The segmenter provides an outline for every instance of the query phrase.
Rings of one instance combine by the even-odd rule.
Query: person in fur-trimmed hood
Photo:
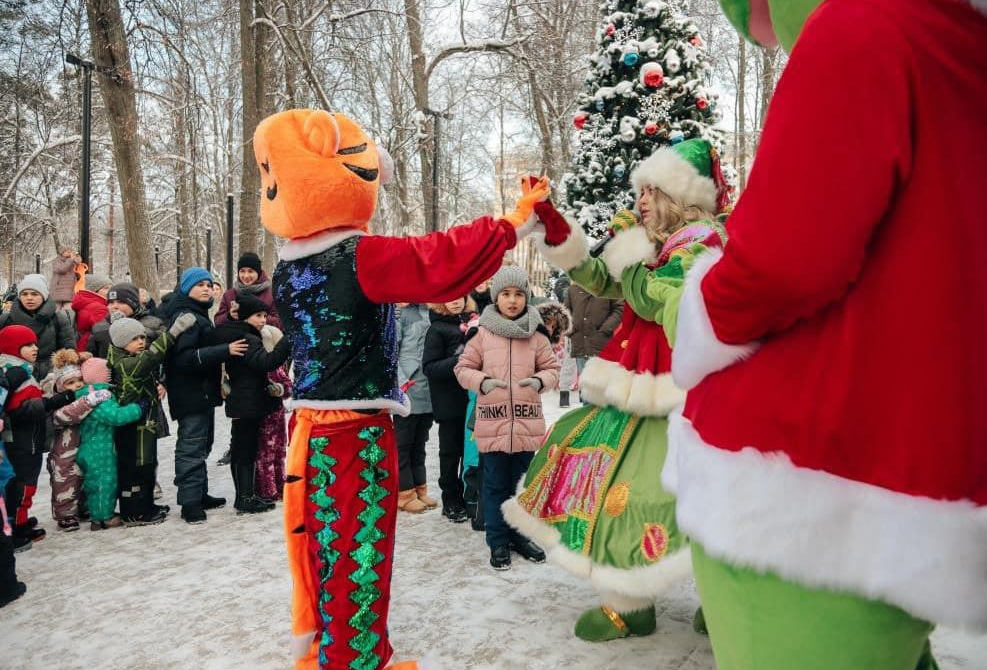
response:
[[[572,314],[562,303],[550,300],[536,305],[549,334],[549,339],[552,344],[553,350],[560,365],[559,390],[559,406],[563,408],[569,407],[570,401],[570,393],[576,389],[578,376],[576,361],[571,355]]]
[[[662,147],[636,167],[632,175],[640,218],[628,211],[617,212],[611,224],[611,239],[597,258],[589,254],[585,235],[578,226],[570,226],[548,201],[535,207],[547,231],[537,246],[550,262],[569,273],[572,281],[597,296],[626,300],[621,324],[600,354],[587,362],[579,384],[587,404],[558,419],[530,467],[517,496],[504,505],[505,516],[512,525],[546,546],[550,558],[567,570],[589,579],[600,595],[601,605],[585,611],[574,626],[577,637],[592,642],[654,633],[656,626],[655,600],[672,583],[688,575],[691,566],[685,537],[677,527],[674,496],[662,487],[658,477],[667,454],[668,415],[685,397],[671,380],[671,347],[657,317],[663,305],[647,295],[648,277],[656,271],[680,280],[695,246],[722,246],[726,232],[711,217],[726,201],[727,190],[718,166],[718,157],[708,141],[693,138],[670,147]]]
[[[545,562],[545,552],[527,537],[507,526],[501,513],[501,506],[511,495],[540,445],[545,432],[545,424],[540,394],[558,386],[559,367],[538,309],[530,305],[530,293],[527,273],[519,266],[504,266],[491,279],[491,292],[494,302],[481,313],[477,334],[468,341],[455,369],[456,378],[464,388],[478,392],[474,435],[478,449],[483,456],[482,495],[485,518],[486,540],[491,553],[490,565],[499,570],[509,569],[511,549],[532,562]]]

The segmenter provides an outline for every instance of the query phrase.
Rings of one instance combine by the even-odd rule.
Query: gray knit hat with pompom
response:
[[[490,296],[496,302],[496,296],[504,289],[511,286],[516,287],[525,293],[529,302],[531,298],[531,293],[529,287],[529,278],[527,273],[522,267],[514,265],[505,265],[498,270],[491,280]]]

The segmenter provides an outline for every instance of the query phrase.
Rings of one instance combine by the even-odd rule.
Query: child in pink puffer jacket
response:
[[[509,570],[511,549],[529,561],[543,563],[546,555],[539,547],[506,525],[501,512],[501,505],[514,494],[518,482],[525,473],[534,453],[540,447],[545,431],[540,393],[556,388],[559,377],[559,366],[537,309],[529,306],[530,296],[527,273],[518,266],[505,266],[491,279],[491,295],[495,302],[483,310],[477,335],[468,341],[455,369],[456,378],[464,388],[478,392],[474,434],[483,464],[482,497],[486,518],[486,540],[491,552],[490,565],[499,570]]]

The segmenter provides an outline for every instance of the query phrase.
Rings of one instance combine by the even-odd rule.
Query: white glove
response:
[[[94,390],[88,393],[85,397],[86,402],[92,409],[112,397],[112,393],[108,390],[103,389],[99,390]]]
[[[508,388],[507,382],[498,379],[488,378],[483,381],[480,386],[481,394],[486,395],[488,394],[497,388]]]
[[[177,317],[171,326],[168,331],[169,335],[176,338],[193,326],[196,322],[195,316],[189,312],[185,312]]]
[[[518,382],[519,387],[533,387],[536,392],[540,392],[543,386],[543,385],[540,379],[536,377],[527,377]]]

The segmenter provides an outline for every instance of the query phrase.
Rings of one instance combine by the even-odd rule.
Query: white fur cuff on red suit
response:
[[[570,232],[565,241],[558,245],[549,245],[544,240],[544,232],[540,233],[536,232],[531,235],[539,252],[554,266],[564,271],[568,271],[582,264],[589,256],[589,249],[587,239],[581,227],[570,224]]]
[[[786,580],[812,588],[847,592],[896,605],[918,618],[980,632],[987,632],[987,554],[987,508],[966,500],[942,500],[903,493],[813,469],[796,466],[784,452],[763,452],[750,446],[739,451],[721,449],[704,441],[691,422],[676,410],[669,419],[669,450],[662,473],[662,485],[677,496],[676,513],[679,528],[702,546],[710,556],[760,571],[773,571]]]
[[[706,275],[722,256],[723,252],[717,248],[712,248],[698,256],[687,274],[679,309],[675,347],[672,354],[672,373],[675,384],[680,388],[687,390],[694,388],[708,375],[749,357],[758,349],[760,343],[756,342],[740,345],[732,345],[721,342],[714,332],[703,298],[701,284]]]
[[[644,227],[640,225],[617,233],[604,249],[601,255],[609,273],[614,280],[619,282],[623,272],[626,268],[639,263],[655,259],[657,255],[654,242],[650,240]]]

